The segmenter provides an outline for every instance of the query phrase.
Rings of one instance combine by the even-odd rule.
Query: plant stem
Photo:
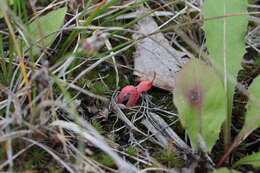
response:
[[[22,73],[24,82],[25,82],[25,86],[29,87],[29,80],[27,74],[26,68],[24,63],[24,59],[22,53],[22,51],[21,51],[15,36],[15,33],[9,19],[7,14],[4,9],[1,8],[2,13],[3,11],[5,21],[7,25],[9,32],[11,36],[11,38],[15,47],[15,50],[18,57],[19,63]],[[32,102],[32,98],[30,90],[29,91],[27,94],[27,98],[28,97],[30,103]],[[31,113],[33,114],[32,107],[31,109]]]

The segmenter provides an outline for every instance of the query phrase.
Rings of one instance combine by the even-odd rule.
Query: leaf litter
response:
[[[31,145],[34,145],[47,151],[60,166],[64,167],[64,171],[73,172],[146,172],[154,171],[159,172],[193,172],[200,166],[202,161],[206,162],[206,166],[212,167],[209,160],[201,160],[200,155],[194,151],[194,146],[189,144],[188,139],[183,139],[184,134],[175,126],[177,132],[173,131],[172,125],[178,121],[175,113],[175,109],[165,110],[166,106],[160,107],[160,105],[152,103],[148,94],[143,94],[141,106],[133,107],[122,110],[120,106],[113,99],[108,108],[108,104],[100,104],[99,99],[103,102],[108,103],[110,99],[95,94],[81,86],[81,83],[75,83],[85,75],[110,58],[114,58],[135,44],[136,48],[134,64],[135,66],[135,74],[140,77],[142,81],[151,82],[155,72],[157,75],[154,86],[171,91],[176,87],[175,84],[176,72],[180,71],[184,63],[188,61],[187,57],[194,57],[185,49],[191,45],[180,47],[183,45],[178,45],[178,40],[173,40],[173,43],[183,51],[179,51],[172,47],[170,43],[159,30],[168,23],[158,25],[152,16],[176,16],[181,13],[186,15],[186,10],[191,11],[194,7],[198,8],[195,1],[191,3],[187,2],[185,8],[176,12],[159,13],[150,14],[146,8],[142,7],[133,9],[134,15],[127,13],[127,15],[120,19],[120,15],[117,19],[124,20],[128,17],[135,16],[134,18],[149,15],[138,22],[135,28],[137,34],[133,34],[133,38],[139,38],[136,42],[101,58],[92,64],[75,76],[69,70],[68,65],[72,64],[69,58],[63,63],[55,71],[64,79],[59,81],[77,92],[75,97],[73,93],[73,106],[69,104],[71,100],[65,98],[63,103],[63,93],[56,100],[57,92],[50,94],[50,100],[41,100],[37,106],[46,119],[51,121],[44,121],[42,125],[44,132],[50,132],[50,139],[54,139],[61,135],[64,139],[62,148],[70,154],[70,157],[64,157],[64,152],[59,149],[53,148],[53,141],[46,138],[40,138],[43,143],[32,135],[27,133],[16,136],[12,136],[12,132],[18,132],[27,129],[27,125],[33,132],[34,126],[23,121],[18,125],[19,129],[5,133],[11,139],[22,139]],[[21,117],[21,121],[29,113],[26,99],[22,99],[22,95],[14,90],[13,96],[6,99],[0,93],[0,109],[6,109],[8,113],[11,101],[15,102],[15,110],[14,114],[15,118]],[[154,154],[154,150],[158,150],[159,156],[163,155],[163,149],[175,151],[186,163],[184,168],[175,168],[175,166],[167,166]],[[95,20],[99,20],[134,3],[139,1],[127,1],[127,5],[121,6],[112,6],[108,12],[97,16]],[[112,167],[102,163],[102,160],[95,160],[91,153],[100,156],[104,155],[99,150],[111,157],[115,163]],[[132,29],[123,29],[119,27],[89,26],[85,28],[94,30],[98,29],[107,32],[115,30],[122,30],[132,33]],[[201,91],[192,89],[187,96],[196,99],[189,102],[199,107],[201,104],[199,97]],[[0,124],[1,130],[14,124],[7,112],[7,116],[0,120]],[[113,41],[110,46],[108,38],[104,38],[96,48],[98,52],[100,47],[106,46],[108,50],[116,46]],[[84,120],[79,123],[73,122],[74,112],[69,109],[74,106],[80,117],[83,116]],[[14,155],[10,154],[9,159],[5,162],[0,164],[0,169],[9,163],[11,169],[14,160],[20,152]],[[80,143],[84,144],[85,154],[76,147]],[[129,153],[127,147],[131,147],[135,150],[133,155]],[[68,21],[62,28],[66,29],[72,25]],[[80,40],[79,38],[77,43],[73,50],[77,51]],[[83,94],[85,101],[78,97],[79,93]],[[86,50],[93,50],[88,45],[84,45]],[[26,111],[18,111],[26,105]],[[89,42],[94,41],[90,39],[83,40]],[[169,158],[174,162],[177,161],[173,158]],[[76,78],[69,79],[69,75]],[[30,138],[25,138],[21,136],[30,136]],[[161,97],[164,93],[158,92]],[[176,32],[185,43],[184,39]],[[79,99],[81,103],[75,103]],[[48,119],[48,117],[54,117],[54,119]],[[165,100],[160,99],[163,104]],[[55,142],[55,147],[57,143],[60,148],[59,143]],[[139,39],[146,36],[146,39]],[[174,11],[174,7],[169,11]],[[70,55],[72,59],[76,57]],[[170,92],[165,92],[168,96]],[[15,97],[19,94],[19,99]],[[97,124],[103,128],[98,128]],[[51,109],[42,109],[46,107]],[[118,65],[113,62],[114,66]],[[172,101],[168,102],[172,105]]]

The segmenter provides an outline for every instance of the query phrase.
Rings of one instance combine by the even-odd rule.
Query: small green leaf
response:
[[[247,131],[251,131],[259,127],[260,127],[260,91],[260,76],[258,76],[253,82],[251,85],[248,90],[250,95],[250,99],[247,106],[247,111],[246,118],[243,130],[241,131],[243,132]]]
[[[30,35],[31,41],[33,45],[32,51],[33,55],[37,55],[41,50],[41,48],[48,47],[54,40],[56,36],[56,33],[52,33],[56,31],[62,26],[67,9],[68,8],[64,7],[51,12],[43,16],[41,16],[34,21],[30,24],[29,23],[28,30]]]
[[[238,171],[234,170],[230,170],[226,168],[221,168],[216,170],[212,173],[241,173]]]
[[[193,59],[185,65],[181,71],[177,73],[176,78],[176,88],[174,91],[174,102],[178,109],[179,114],[180,118],[182,124],[188,131],[189,136],[192,142],[197,148],[202,148],[205,152],[205,146],[208,151],[210,151],[218,138],[222,123],[225,119],[225,104],[224,100],[226,99],[225,94],[221,80],[213,69],[207,65],[202,61],[198,59]]]
[[[248,165],[252,165],[256,167],[260,167],[260,152],[259,152],[252,154],[241,159],[234,164],[233,167],[236,167],[240,165],[246,165],[244,164]]]

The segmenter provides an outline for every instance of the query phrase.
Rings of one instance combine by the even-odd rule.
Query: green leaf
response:
[[[241,173],[238,171],[234,170],[230,170],[226,168],[220,168],[222,169],[218,169],[213,172],[214,173]]]
[[[260,127],[260,91],[260,76],[258,76],[253,82],[249,88],[248,90],[250,95],[250,99],[247,106],[247,112],[244,127],[242,131],[240,132],[252,131],[259,127]]]
[[[223,73],[226,69],[228,74],[229,74],[236,78],[238,71],[241,67],[240,65],[241,59],[245,52],[245,34],[247,30],[248,19],[249,17],[245,15],[239,15],[241,16],[225,17],[205,21],[203,27],[206,33],[207,47],[209,51],[210,56],[217,65],[221,66]],[[218,16],[224,16],[232,14],[238,14],[247,12],[247,0],[205,0],[203,10],[204,18],[208,18]]]
[[[240,165],[246,165],[244,164],[248,165],[252,165],[256,167],[260,167],[260,152],[259,152],[252,154],[241,159],[234,164],[233,167],[236,167]]]
[[[198,59],[192,59],[183,67],[181,71],[177,73],[176,78],[176,88],[174,91],[174,102],[178,109],[179,114],[180,118],[182,124],[188,131],[189,136],[192,142],[197,148],[202,148],[205,152],[205,146],[208,151],[210,151],[218,138],[221,129],[221,125],[225,119],[225,106],[224,100],[226,99],[224,90],[221,81],[216,73],[212,68],[207,65],[202,61]]]
[[[231,116],[232,112],[233,98],[235,83],[227,79],[236,79],[238,72],[241,67],[241,59],[245,52],[245,34],[246,34],[249,16],[245,15],[240,15],[229,17],[226,16],[230,15],[239,14],[247,12],[247,0],[204,0],[204,6],[202,11],[205,18],[210,18],[212,17],[223,16],[216,19],[206,20],[203,27],[205,31],[206,37],[206,44],[212,61],[221,76],[222,76],[224,88],[227,96],[227,100],[223,101],[226,102],[227,115],[227,120],[225,126],[225,146],[229,145],[230,139]]]
[[[41,50],[41,48],[48,47],[54,40],[56,36],[56,33],[53,33],[56,31],[62,26],[67,9],[68,8],[64,7],[51,12],[43,16],[38,17],[37,19],[30,24],[29,23],[28,30],[30,35],[31,41],[33,44],[32,51],[33,55],[37,55]]]

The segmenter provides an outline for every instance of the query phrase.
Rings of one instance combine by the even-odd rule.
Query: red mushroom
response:
[[[156,74],[154,71],[154,75],[152,81],[143,81],[138,84],[137,87],[131,86],[133,85],[129,85],[123,88],[120,93],[118,97],[118,104],[122,104],[125,98],[126,100],[128,95],[129,96],[128,101],[126,105],[127,107],[134,106],[137,102],[142,92],[147,91],[150,89],[151,89],[152,86],[156,76]]]
[[[150,88],[151,90],[151,88],[156,77],[156,73],[154,71],[154,75],[152,81],[143,81],[138,84],[136,88],[137,88],[137,90],[140,94],[145,91],[148,91]]]
[[[129,96],[128,101],[126,105],[127,107],[134,106],[138,100],[140,95],[137,90],[136,87],[132,86],[133,85],[129,85],[125,87],[121,90],[121,91],[118,97],[118,102],[116,103],[121,104],[122,104],[125,98],[126,100],[127,96],[128,98]]]

